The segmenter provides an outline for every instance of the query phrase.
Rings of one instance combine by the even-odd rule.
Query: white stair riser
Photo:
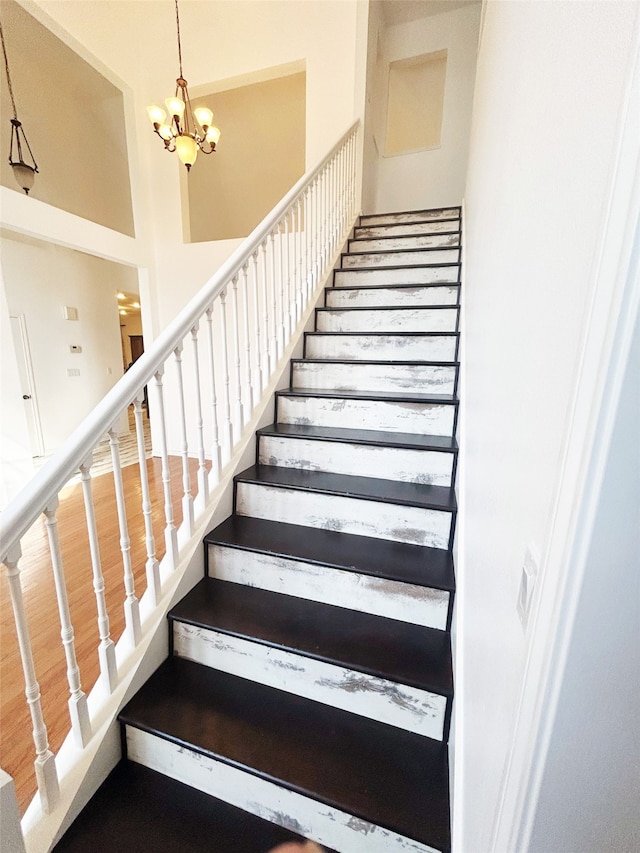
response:
[[[429,234],[391,237],[359,238],[349,241],[349,253],[372,252],[411,249],[458,248],[460,241],[459,233],[448,234],[444,233],[440,234]]]
[[[442,250],[425,250],[353,254],[343,256],[341,265],[342,269],[381,267],[396,267],[405,266],[428,265],[458,264],[460,253],[458,249],[444,249]]]
[[[259,451],[258,460],[260,464],[357,476],[361,476],[443,486],[452,485],[453,454],[442,452],[339,442],[275,436],[261,436],[259,440]]]
[[[458,288],[455,284],[447,286],[406,286],[381,288],[375,287],[351,288],[331,288],[326,291],[326,307],[330,308],[403,306],[458,305]]]
[[[243,482],[237,482],[236,510],[238,514],[262,519],[383,539],[444,549],[449,545],[452,518],[450,512],[419,507],[398,505],[346,495],[332,494]]]
[[[316,331],[351,332],[393,331],[402,332],[428,332],[432,331],[455,332],[457,328],[458,311],[456,307],[449,308],[434,308],[348,309],[319,309],[316,314]]]
[[[314,424],[327,427],[364,426],[368,429],[398,432],[414,432],[424,434],[452,436],[455,418],[455,406],[445,404],[402,401],[378,400],[365,400],[325,397],[297,397],[281,396],[278,400],[278,422],[302,425]]]
[[[310,358],[360,359],[372,361],[376,360],[423,361],[455,361],[457,337],[453,335],[391,335],[339,334],[329,335],[316,334],[308,336],[306,340],[305,357]]]
[[[372,285],[437,284],[459,283],[459,265],[441,267],[410,267],[394,269],[366,269],[336,270],[334,274],[334,285],[339,286],[351,286],[364,287]]]
[[[306,361],[293,364],[292,377],[292,387],[297,388],[320,389],[325,390],[395,392],[443,394],[454,394],[456,375],[456,366],[434,366],[426,364],[412,364],[319,362]]]
[[[446,630],[449,605],[449,592],[381,578],[271,554],[211,544],[208,549],[209,577],[298,597],[313,601],[441,630]]]
[[[182,745],[173,743],[148,732],[126,726],[127,755],[130,759],[239,808],[312,839],[341,853],[438,853],[435,849],[374,825],[320,802],[261,778],[209,756],[197,753]]]
[[[309,657],[205,628],[174,622],[174,654],[209,667],[381,722],[437,740],[443,739],[446,704],[446,697]]]
[[[398,223],[407,222],[415,222],[436,221],[444,219],[459,219],[460,211],[458,208],[444,208],[424,211],[411,211],[394,213],[363,215],[361,218],[361,226]]]
[[[425,236],[441,234],[450,235],[455,235],[456,239],[460,239],[460,220],[451,220],[435,230],[433,223],[407,223],[380,225],[365,225],[356,227],[354,234],[354,239],[391,239],[396,237],[413,236]]]

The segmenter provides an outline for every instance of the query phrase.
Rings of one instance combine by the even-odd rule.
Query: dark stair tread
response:
[[[449,360],[374,360],[347,358],[302,357],[290,359],[291,364],[309,363],[358,365],[395,366],[453,367],[458,367],[460,363],[453,359]]]
[[[261,485],[299,489],[309,491],[341,495],[388,503],[446,511],[455,511],[456,507],[455,493],[452,487],[437,486],[426,484],[409,483],[350,475],[345,475],[266,465],[253,465],[234,477],[236,482],[249,482]]]
[[[356,337],[360,336],[373,337],[424,338],[439,337],[459,337],[460,333],[457,331],[420,331],[404,332],[391,330],[387,331],[371,330],[364,330],[360,331],[316,331],[304,333],[306,337],[318,337],[322,336],[333,337]],[[453,305],[450,307],[458,307]]]
[[[170,611],[169,618],[203,628],[208,628],[332,664],[346,667],[369,675],[450,697],[453,691],[449,636],[446,632],[261,589],[206,577]]]
[[[290,841],[303,841],[299,835],[221,801],[187,785],[141,765],[123,759],[116,767],[54,849],[55,853],[142,853],[146,851],[161,851],[165,853],[265,853],[273,846]]]
[[[404,264],[400,266],[389,264],[361,267],[343,267],[335,268],[334,272],[354,272],[391,269],[400,272],[403,270],[426,268],[434,268],[457,267],[461,266],[461,260],[436,263]]]
[[[199,665],[173,656],[164,663],[120,714],[121,721],[228,763],[363,819],[440,849],[449,849],[449,811],[447,749],[445,744]]]
[[[232,515],[205,536],[204,543],[236,548],[304,561],[341,570],[356,572],[392,581],[453,592],[455,585],[452,555],[447,550],[295,525],[242,516]]]
[[[299,438],[304,438],[388,447],[449,452],[457,452],[458,448],[455,438],[446,436],[435,436],[424,434],[389,432],[374,430],[275,423],[257,430],[257,435]]]
[[[450,231],[420,232],[412,233],[364,235],[358,232],[368,231],[374,228],[380,228],[404,226],[424,223],[389,223],[380,225],[359,225],[354,228],[354,236],[348,239],[349,250],[342,254],[359,254],[359,252],[352,252],[351,246],[360,242],[375,240],[385,240],[423,238],[428,237],[461,236],[461,229],[452,227]],[[452,245],[445,244],[437,246],[407,247],[409,248],[442,249],[457,248],[461,248],[459,243]],[[446,221],[454,223],[459,220],[434,220],[437,221]],[[376,251],[368,248],[367,252]]]
[[[321,312],[325,313],[330,312],[351,312],[374,311],[424,311],[454,309],[459,311],[460,304],[444,304],[424,305],[403,305],[381,306],[363,306],[327,307],[323,306],[316,308],[316,312]]]
[[[378,392],[371,390],[366,391],[321,389],[302,387],[296,387],[276,391],[276,396],[292,396],[343,399],[374,400],[395,402],[449,404],[457,406],[459,401],[456,395],[450,394],[417,393],[413,392],[409,393],[403,391],[395,392],[388,391],[384,392]]]
[[[355,290],[367,292],[373,292],[377,290],[410,289],[429,289],[447,287],[457,288],[460,289],[461,285],[457,282],[449,282],[440,283],[437,282],[433,283],[422,283],[390,284],[356,285],[330,285],[325,288],[325,292]]]

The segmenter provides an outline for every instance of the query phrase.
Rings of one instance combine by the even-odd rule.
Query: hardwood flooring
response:
[[[69,729],[67,702],[69,694],[46,528],[43,516],[23,539],[23,557],[20,563],[22,587],[50,748],[56,754]],[[35,758],[31,720],[24,694],[24,682],[6,576],[3,570],[0,591],[0,766],[14,778],[19,805],[23,813],[36,791],[33,763]],[[72,482],[60,493],[60,506],[57,516],[82,688],[88,695],[99,674],[97,647],[99,641],[96,606],[81,484]],[[125,596],[113,476],[109,473],[93,478],[93,492],[111,636],[116,642],[124,628],[123,604]],[[144,593],[146,551],[144,526],[140,509],[142,497],[138,464],[133,464],[123,468],[132,563],[138,598]],[[147,468],[153,507],[153,526],[158,560],[164,555],[164,502],[160,458],[149,458]],[[182,521],[181,499],[182,474],[180,458],[171,456],[171,482],[175,527]],[[192,460],[192,484],[195,484],[196,460]]]

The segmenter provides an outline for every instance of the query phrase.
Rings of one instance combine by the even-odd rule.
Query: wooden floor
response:
[[[46,528],[42,516],[23,540],[23,557],[20,563],[22,584],[38,682],[41,690],[43,711],[51,750],[56,754],[69,730],[67,703],[69,694]],[[24,694],[24,682],[6,577],[3,570],[0,591],[0,766],[14,778],[19,805],[23,813],[36,791],[33,763],[35,758],[31,720]],[[70,484],[61,494],[58,523],[83,692],[88,693],[99,675],[97,651],[98,640],[97,614],[81,484]],[[116,642],[124,628],[123,602],[125,597],[113,475],[105,474],[92,480],[111,636]],[[146,552],[144,524],[140,510],[142,496],[138,464],[123,468],[132,562],[138,598],[144,593]],[[147,465],[153,508],[153,524],[158,560],[164,555],[164,502],[160,459],[149,458]],[[177,528],[182,520],[181,501],[182,472],[180,458],[171,457],[171,476],[174,522]],[[191,480],[194,484],[197,464],[193,459]]]

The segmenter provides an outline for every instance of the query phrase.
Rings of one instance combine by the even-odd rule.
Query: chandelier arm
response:
[[[25,133],[23,129],[22,135],[30,156],[33,163],[33,168],[34,172],[38,172],[38,166]],[[19,135],[17,133],[20,153],[21,156],[21,148],[19,139]],[[22,125],[19,126],[22,127]],[[21,158],[22,161],[22,155]]]

